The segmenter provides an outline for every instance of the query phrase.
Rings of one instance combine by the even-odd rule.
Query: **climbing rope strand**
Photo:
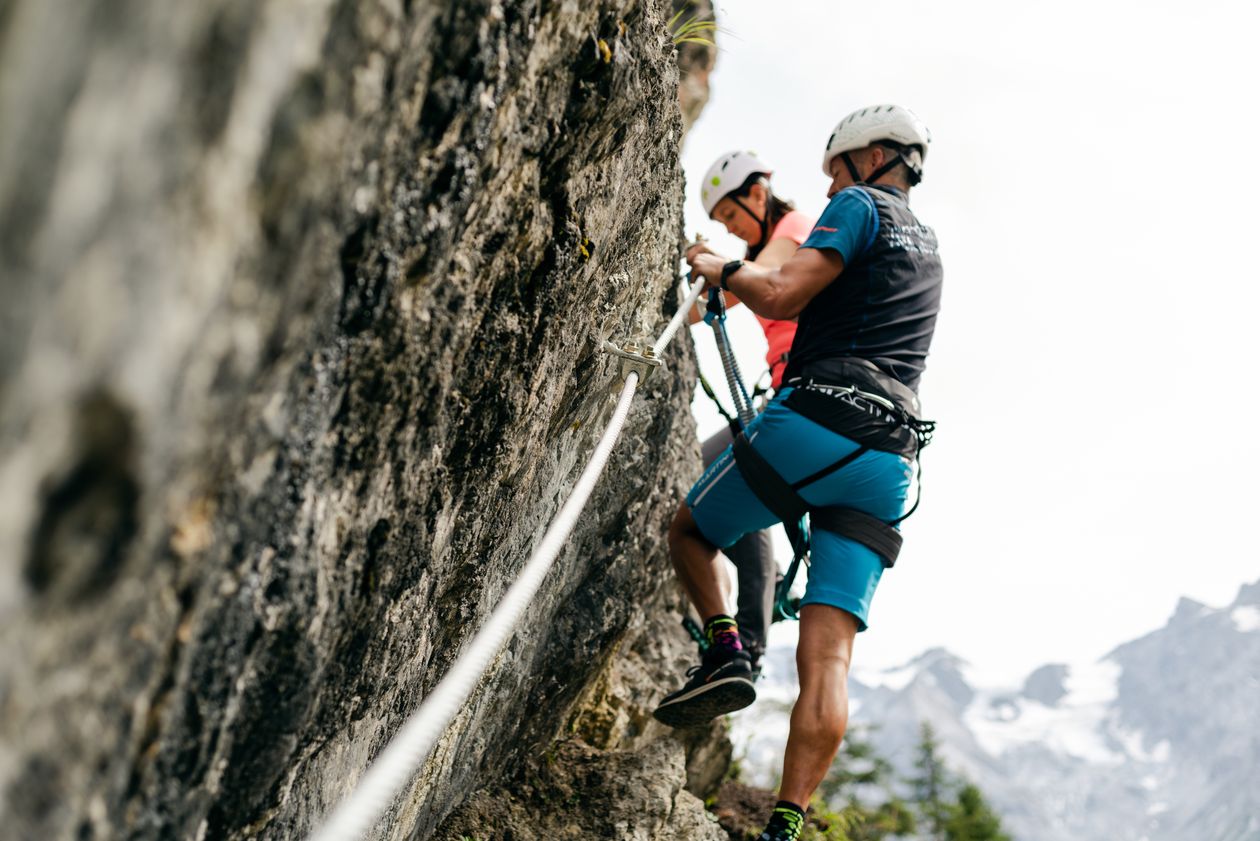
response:
[[[321,829],[311,836],[311,841],[350,841],[361,838],[370,831],[418,768],[424,763],[437,741],[463,705],[489,665],[511,635],[567,539],[604,468],[624,426],[639,379],[637,372],[628,374],[616,408],[587,465],[568,498],[516,580],[486,622],[433,691],[421,703],[365,773],[351,794],[339,804]]]
[[[429,693],[363,775],[351,793],[333,811],[322,826],[311,835],[311,841],[356,841],[371,830],[429,755],[439,739],[467,699],[520,620],[570,534],[608,460],[624,426],[640,377],[636,371],[629,371],[611,419],[571,493],[519,575],[485,623],[435,688]],[[705,287],[703,278],[694,284],[652,349],[659,358]]]

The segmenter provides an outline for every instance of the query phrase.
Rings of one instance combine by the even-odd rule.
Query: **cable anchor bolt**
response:
[[[644,383],[652,372],[662,367],[662,361],[656,356],[652,346],[645,343],[641,345],[638,341],[632,339],[619,346],[610,341],[604,341],[603,349],[620,360],[620,376],[623,382],[632,371],[638,374],[640,384]]]

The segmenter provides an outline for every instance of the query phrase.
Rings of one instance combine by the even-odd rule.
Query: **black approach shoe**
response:
[[[690,668],[687,673],[690,679],[681,689],[667,696],[653,713],[655,718],[670,727],[685,728],[703,725],[720,715],[744,708],[753,703],[756,696],[748,653],[741,651],[727,652],[711,649],[703,656],[701,665]]]
[[[741,640],[742,650],[749,655],[750,661],[751,678],[755,683],[760,679],[762,668],[762,662],[764,651],[764,646],[759,643],[754,642],[747,639],[741,630]]]
[[[752,659],[750,663],[750,675],[751,679],[755,684],[760,678],[762,673],[761,658]]]
[[[757,841],[798,841],[799,837],[799,832],[795,832],[789,829],[780,829],[773,832],[768,828],[758,837]]]

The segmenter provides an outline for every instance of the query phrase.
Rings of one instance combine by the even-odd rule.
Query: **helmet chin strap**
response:
[[[864,182],[857,168],[848,152],[843,152],[840,156],[848,171],[852,180],[856,185]]]
[[[730,196],[733,202],[753,219],[758,224],[761,234],[761,238],[755,247],[763,247],[767,244],[768,230],[768,220],[769,192],[767,189],[767,212],[760,218],[746,205],[737,197],[733,195]]]
[[[868,177],[863,179],[848,152],[841,153],[841,157],[847,168],[851,177],[855,184],[873,183],[900,164],[907,163],[899,152],[888,150],[893,153],[891,159],[872,171]]]

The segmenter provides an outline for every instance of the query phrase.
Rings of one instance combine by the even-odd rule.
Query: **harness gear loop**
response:
[[[922,484],[922,462],[920,456],[922,449],[931,442],[936,426],[935,421],[917,419],[909,416],[904,413],[903,423],[912,430],[916,437],[916,444],[915,463],[918,474],[916,484],[916,496],[914,504],[901,516],[889,523],[893,526],[897,525],[914,514],[921,502]]]

